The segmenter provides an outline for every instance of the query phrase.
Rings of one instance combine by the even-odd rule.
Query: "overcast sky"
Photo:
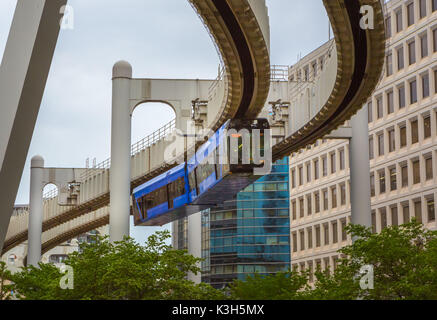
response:
[[[87,157],[91,163],[95,157],[98,163],[108,158],[110,154],[111,77],[113,64],[120,59],[129,61],[133,67],[133,76],[147,78],[216,78],[219,60],[215,48],[203,25],[187,0],[69,0],[69,4],[74,10],[74,29],[61,31],[46,88],[16,200],[16,204],[28,204],[29,195],[30,159],[37,154],[44,156],[46,167],[84,167]],[[291,65],[296,62],[298,54],[306,55],[328,40],[328,19],[321,0],[267,0],[271,26],[271,64]],[[169,106],[159,104],[146,104],[134,111],[132,137],[134,142],[148,135],[174,118],[174,113]],[[0,60],[3,53],[17,0],[0,0]],[[131,228],[131,235],[143,243],[146,236],[157,229],[147,227]]]

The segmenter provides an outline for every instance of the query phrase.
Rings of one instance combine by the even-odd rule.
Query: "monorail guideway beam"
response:
[[[68,0],[18,0],[0,69],[0,88],[1,106],[0,129],[0,184],[2,188],[0,194],[0,251],[3,246],[10,219],[33,132],[57,41],[60,29],[61,10]]]

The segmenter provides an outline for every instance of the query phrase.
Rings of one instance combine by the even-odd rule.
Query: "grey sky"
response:
[[[85,167],[85,158],[97,158],[98,163],[110,156],[111,73],[113,64],[120,59],[127,60],[132,64],[134,77],[177,78],[215,78],[219,61],[215,48],[208,34],[194,11],[186,0],[68,0],[74,11],[74,29],[61,31],[34,134],[16,201],[21,204],[28,203],[29,190],[30,158],[38,153],[45,158],[46,166],[57,167]],[[271,25],[271,63],[290,65],[296,62],[298,54],[307,54],[328,40],[328,20],[321,0],[267,0]],[[133,117],[132,140],[136,141],[148,135],[172,119],[174,114],[170,107],[159,104],[145,104],[136,110]],[[2,56],[14,10],[17,0],[0,0],[0,59]],[[131,235],[143,243],[146,235],[156,229],[142,228],[132,228]]]

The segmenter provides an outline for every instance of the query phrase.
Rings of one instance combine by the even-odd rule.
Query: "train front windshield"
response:
[[[266,136],[265,131],[270,128],[268,121],[265,119],[258,119],[254,120],[246,119],[232,119],[227,129],[228,131],[227,135],[228,159],[234,170],[246,168],[247,169],[263,165],[259,163],[255,163],[254,157],[254,153],[257,152],[259,157],[264,157],[265,140]],[[253,144],[257,141],[257,145]]]

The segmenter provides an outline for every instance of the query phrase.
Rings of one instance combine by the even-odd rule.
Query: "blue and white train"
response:
[[[255,163],[250,151],[250,161],[243,161],[243,143],[252,142],[252,132],[258,132],[260,137],[259,152],[262,157],[264,151],[266,132],[270,127],[266,119],[247,120],[243,119],[233,119],[228,121],[198,149],[193,157],[186,162],[175,167],[134,189],[132,196],[133,209],[135,225],[148,226],[163,225],[182,218],[208,208],[223,205],[223,201],[232,200],[238,192],[259,178],[253,174],[255,168],[263,166],[262,162]],[[232,154],[238,154],[238,161],[228,162]],[[226,162],[219,159],[223,152],[227,152]],[[248,140],[239,133],[244,132],[249,133],[249,140]],[[236,143],[232,143],[230,139],[236,139]]]

